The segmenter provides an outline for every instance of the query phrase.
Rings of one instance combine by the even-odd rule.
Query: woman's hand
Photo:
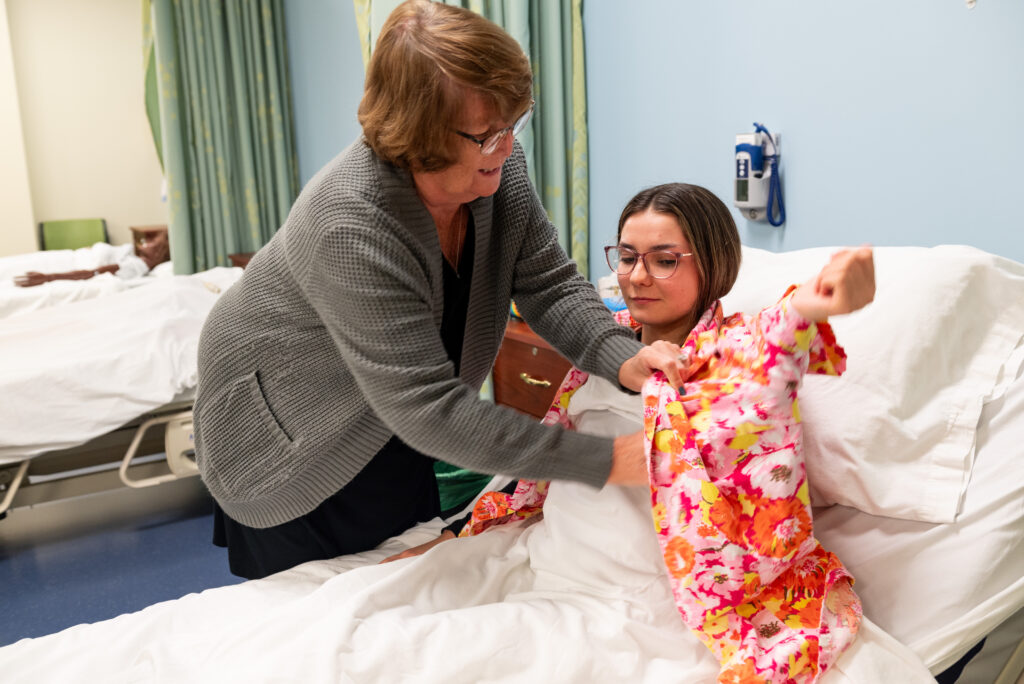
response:
[[[873,250],[869,245],[855,249],[843,250],[833,255],[829,263],[813,278],[798,288],[793,295],[791,303],[802,316],[813,321],[825,321],[829,316],[850,313],[863,307],[873,300],[875,292]]]
[[[664,340],[660,340],[643,348],[633,357],[624,362],[619,370],[618,379],[622,386],[634,391],[640,391],[644,382],[656,370],[662,371],[673,387],[681,387],[685,378],[685,372],[689,365],[681,356],[681,350],[680,346]]]
[[[417,556],[422,554],[444,541],[455,538],[455,534],[449,530],[444,530],[438,537],[430,541],[386,558],[379,562],[381,564],[405,558]]]
[[[612,465],[607,484],[630,486],[637,486],[646,485],[649,481],[643,435],[643,430],[631,434],[619,436],[614,440]]]

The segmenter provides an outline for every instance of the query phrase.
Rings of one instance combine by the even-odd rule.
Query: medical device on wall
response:
[[[768,128],[754,121],[755,132],[736,135],[735,152],[735,198],[734,203],[744,216],[752,220],[767,220],[772,226],[781,226],[785,220],[785,211],[782,197],[779,172],[779,135],[769,133]]]

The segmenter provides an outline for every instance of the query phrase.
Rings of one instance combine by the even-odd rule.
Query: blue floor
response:
[[[0,524],[0,614],[0,647],[23,638],[46,635],[80,623],[103,620],[193,592],[242,581],[228,572],[226,550],[211,545],[212,519],[209,498],[197,485],[198,478],[189,478],[193,482],[167,484],[147,490],[126,490],[12,511]]]

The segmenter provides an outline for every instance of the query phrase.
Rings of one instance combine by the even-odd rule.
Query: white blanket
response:
[[[157,274],[168,272],[161,265],[150,271],[143,260],[136,256],[132,244],[113,246],[106,243],[98,243],[90,247],[71,250],[49,250],[0,258],[0,319],[63,304],[110,295],[124,290],[153,282]],[[13,279],[30,271],[45,273],[61,273],[79,270],[92,270],[117,263],[119,268],[116,274],[104,273],[85,280],[56,280],[29,288],[15,286]]]
[[[354,557],[310,563],[262,580],[190,596],[133,614],[0,649],[0,671],[35,683],[73,679],[111,682],[132,681],[475,682],[715,682],[720,667],[707,649],[685,627],[677,614],[651,523],[647,491],[642,488],[605,487],[601,492],[579,484],[553,483],[541,521],[496,529],[476,537],[445,542],[422,556],[384,565],[368,565],[334,575],[358,562],[374,562],[402,547],[395,544]],[[826,683],[933,682],[917,656],[866,620],[856,642],[822,681]],[[622,425],[613,413],[597,407],[581,427],[617,431]],[[408,534],[401,541],[412,546],[435,536],[440,521]],[[580,405],[588,399],[577,393]]]
[[[0,330],[0,462],[19,460],[42,452],[76,445],[119,427],[124,423],[174,400],[195,387],[197,370],[196,351],[201,325],[220,293],[240,277],[241,268],[217,268],[191,276],[159,278],[144,288],[134,288],[104,297],[30,312],[3,320]]]

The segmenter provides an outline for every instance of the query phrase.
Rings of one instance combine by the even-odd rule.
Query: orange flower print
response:
[[[719,675],[718,680],[719,684],[765,684],[766,679],[756,672],[753,662],[748,660],[740,663],[732,664],[722,669]]]
[[[779,612],[785,612],[789,614],[785,617],[785,624],[795,629],[813,629],[819,626],[821,619],[821,611],[822,603],[820,599],[816,598],[808,598],[796,601],[782,608]]]
[[[777,499],[767,500],[763,499],[756,505],[753,515],[752,525],[748,529],[748,536],[758,552],[764,555],[776,558],[782,558],[798,548],[811,534],[811,519],[801,502],[791,499]]]
[[[728,540],[734,543],[741,543],[742,533],[743,526],[741,518],[742,514],[742,507],[738,502],[721,495],[711,506],[709,512],[710,522],[721,531]]]
[[[702,523],[698,525],[698,533],[701,537],[706,538],[713,537],[718,534],[718,530],[714,526],[706,525]]]
[[[793,590],[794,595],[820,595],[824,593],[830,572],[835,569],[841,569],[842,565],[836,557],[819,546],[814,551],[795,563],[787,570],[783,581],[786,586]]]
[[[681,537],[676,536],[671,538],[665,546],[663,555],[668,569],[671,576],[677,579],[684,577],[692,570],[694,562],[694,550],[690,543]]]

